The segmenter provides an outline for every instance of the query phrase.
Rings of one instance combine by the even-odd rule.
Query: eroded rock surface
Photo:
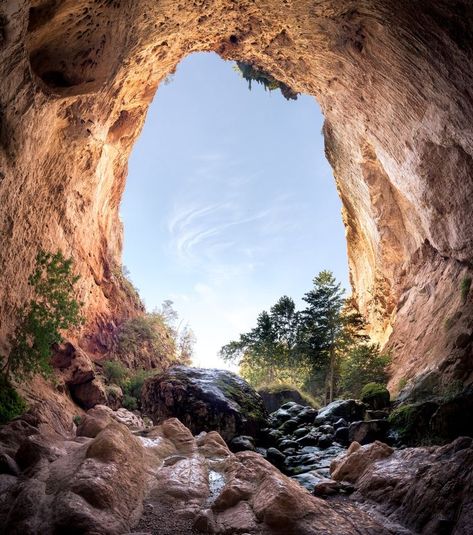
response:
[[[470,200],[473,194],[472,101],[470,95],[473,79],[471,27],[473,8],[469,0],[438,0],[400,3],[379,0],[267,1],[204,0],[197,2],[95,1],[4,0],[0,7],[0,207],[0,335],[3,340],[14,324],[14,308],[29,299],[28,277],[38,248],[51,249],[51,244],[74,256],[81,277],[79,298],[85,303],[87,325],[81,337],[82,345],[93,353],[107,352],[118,322],[136,313],[139,307],[119,271],[122,236],[119,207],[126,177],[127,159],[157,87],[185,55],[195,51],[215,51],[224,58],[251,62],[294,90],[317,97],[326,119],[324,130],[327,157],[332,165],[342,201],[352,283],[359,306],[370,322],[372,335],[384,344],[388,339],[393,358],[391,389],[396,389],[400,380],[440,366],[442,373],[466,382],[471,372],[473,294],[465,284],[472,276],[473,232]]]
[[[196,434],[202,431],[217,430],[227,442],[238,435],[256,436],[265,425],[267,414],[260,396],[242,379],[234,373],[223,370],[194,368],[182,366],[175,366],[163,373],[147,380],[142,390],[142,409],[156,424],[170,417],[177,417]]]

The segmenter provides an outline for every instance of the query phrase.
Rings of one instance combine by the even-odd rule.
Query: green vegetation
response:
[[[390,394],[385,385],[376,382],[372,382],[367,384],[362,388],[360,398],[363,402],[374,408],[383,408],[389,405],[390,399]]]
[[[277,80],[267,72],[249,63],[237,61],[234,69],[247,81],[250,91],[253,81],[264,86],[265,90],[272,91],[279,89],[286,100],[296,100],[298,95],[297,93],[284,83]]]
[[[138,289],[134,285],[130,278],[130,273],[128,269],[125,265],[121,266],[115,265],[112,269],[112,273],[118,283],[118,287],[121,289],[127,299],[133,304],[134,308],[139,310],[143,310],[144,306],[140,296]]]
[[[389,355],[380,353],[378,346],[374,345],[363,344],[354,347],[349,350],[341,360],[340,365],[340,389],[344,396],[358,398],[363,394],[363,385],[374,384],[378,384],[385,389],[385,385],[388,379],[387,368],[391,360]]]
[[[256,327],[223,347],[220,352],[223,360],[239,362],[240,374],[257,388],[265,383],[288,382],[301,389],[322,397],[328,403],[337,395],[358,397],[364,384],[370,382],[386,383],[386,368],[390,360],[388,356],[380,354],[378,347],[370,344],[364,332],[364,324],[352,301],[343,297],[343,291],[330,271],[323,271],[314,278],[313,287],[303,298],[307,305],[303,310],[297,311],[293,299],[287,296],[281,297],[269,311],[263,311],[257,318]]]
[[[35,373],[40,373],[46,376],[50,375],[52,371],[50,360],[52,346],[62,341],[61,331],[79,326],[82,322],[80,314],[81,303],[76,300],[74,294],[74,287],[80,277],[73,275],[72,259],[65,259],[60,251],[54,254],[41,251],[37,255],[35,268],[28,281],[34,293],[34,297],[18,311],[17,327],[9,340],[11,350],[5,360],[3,371],[7,377],[12,375],[21,380],[26,378]]]
[[[73,418],[73,423],[77,426],[79,426],[82,420],[82,417],[79,415],[75,415]]]
[[[53,253],[39,251],[36,257],[34,270],[28,280],[32,293],[32,298],[17,310],[16,328],[9,338],[9,353],[3,356],[3,367],[0,374],[0,423],[4,423],[25,411],[26,405],[23,399],[18,395],[13,386],[11,380],[24,381],[36,372],[48,377],[53,373],[50,361],[52,346],[62,341],[62,331],[78,326],[83,322],[80,313],[81,304],[75,298],[75,286],[79,278],[73,274],[72,259],[66,259],[60,251]]]
[[[135,397],[125,394],[123,399],[122,406],[126,409],[130,411],[133,411],[138,409],[138,401]]]
[[[278,382],[274,382],[269,384],[261,384],[258,389],[258,392],[267,392],[273,394],[283,392],[289,390],[296,391],[301,398],[309,405],[315,408],[320,408],[320,402],[314,397],[308,393],[302,390],[293,384],[285,382],[280,383]],[[284,401],[292,401],[288,399]]]
[[[464,304],[467,300],[469,294],[472,282],[472,278],[470,277],[464,277],[461,282],[460,288],[462,301]]]
[[[398,383],[398,391],[402,391],[406,386],[408,382],[407,378],[403,377],[405,378],[401,378]]]
[[[8,380],[5,375],[0,375],[0,424],[4,424],[23,413],[27,407],[25,402]]]
[[[108,383],[113,384],[121,386],[128,376],[128,371],[122,363],[118,361],[103,361],[103,372],[104,376]]]
[[[405,404],[407,405],[402,405],[392,411],[389,415],[388,420],[392,427],[398,432],[401,439],[406,439],[408,435],[411,435],[414,429],[415,421],[413,417],[414,413],[414,406],[409,404]]]

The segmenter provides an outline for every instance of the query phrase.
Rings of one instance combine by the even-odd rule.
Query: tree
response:
[[[195,334],[189,326],[190,325],[185,325],[180,331],[178,335],[177,346],[177,359],[181,364],[188,365],[192,364],[192,359],[194,352],[194,347],[196,340]]]
[[[75,297],[75,286],[80,276],[74,276],[72,259],[66,259],[60,251],[53,253],[41,251],[36,255],[36,262],[34,270],[28,281],[34,292],[34,297],[18,311],[17,327],[9,340],[10,350],[5,360],[3,371],[6,377],[13,375],[18,379],[24,379],[33,373],[40,373],[46,376],[51,373],[50,359],[52,346],[62,341],[62,331],[79,326],[83,321],[80,314],[81,304]]]
[[[341,362],[340,379],[340,386],[341,392],[344,396],[355,397],[359,397],[364,386],[369,383],[375,383],[386,384],[388,377],[387,368],[391,360],[389,355],[381,353],[378,345],[364,343],[361,345],[356,345],[350,349]]]
[[[334,398],[337,345],[340,341],[343,332],[344,322],[342,315],[344,301],[343,297],[344,291],[334,277],[330,271],[321,271],[313,280],[313,289],[304,295],[303,300],[309,305],[301,313],[302,318],[299,339],[300,353],[312,363],[314,369],[322,369],[325,373],[325,398],[328,403]]]

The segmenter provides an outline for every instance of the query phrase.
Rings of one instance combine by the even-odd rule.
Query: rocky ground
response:
[[[442,447],[394,448],[376,438],[390,439],[379,413],[355,400],[338,400],[319,410],[290,401],[264,419],[265,423],[253,436],[236,434],[258,415],[253,408],[262,402],[249,387],[236,390],[233,373],[219,372],[216,383],[212,383],[213,372],[191,370],[180,369],[175,393],[168,375],[163,380],[150,379],[143,392],[143,407],[153,401],[166,404],[165,412],[153,411],[154,422],[126,410],[97,405],[83,416],[77,426],[51,404],[39,404],[23,416],[0,428],[0,523],[4,533],[27,535],[86,534],[209,535],[410,535],[470,535],[473,531],[473,439],[464,437]],[[175,401],[186,414],[195,414],[192,431],[171,414]],[[214,424],[223,426],[227,441],[215,430],[199,430],[197,422],[204,423],[208,412]],[[219,397],[221,413],[217,416],[211,396]]]

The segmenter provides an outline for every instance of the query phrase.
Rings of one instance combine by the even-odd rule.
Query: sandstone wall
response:
[[[181,0],[3,0],[0,9],[0,333],[3,339],[11,326],[14,308],[28,295],[27,278],[37,248],[60,249],[75,257],[81,277],[80,297],[86,305],[88,323],[81,335],[83,346],[96,353],[105,350],[115,321],[134,313],[135,306],[119,276],[122,230],[118,209],[127,173],[127,159],[158,85],[186,54],[196,51],[215,51],[225,58],[253,62],[294,89],[316,97],[325,115],[326,153],[332,165],[343,204],[352,284],[361,309],[372,323],[372,337],[391,346],[394,356],[392,387],[404,376],[408,377],[446,361],[445,369],[466,381],[469,374],[468,358],[472,353],[473,308],[471,294],[465,301],[460,294],[461,281],[470,274],[473,255],[473,222],[470,205],[473,191],[473,82],[471,25],[473,21],[473,8],[468,0],[317,0]]]

